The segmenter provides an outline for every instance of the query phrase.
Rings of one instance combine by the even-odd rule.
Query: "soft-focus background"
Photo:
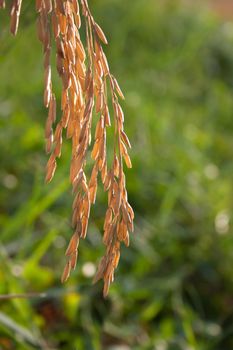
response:
[[[60,278],[64,263],[64,252],[72,230],[70,226],[72,196],[68,181],[70,146],[67,141],[53,183],[44,185],[44,168],[47,160],[44,151],[44,126],[47,112],[43,107],[43,83],[42,48],[36,37],[34,3],[24,0],[19,32],[15,39],[9,33],[9,19],[6,11],[0,13],[0,206],[0,294],[25,293],[47,293],[32,298],[0,300],[0,349],[139,350],[233,350],[233,237],[232,220],[233,198],[233,21],[232,1],[194,1],[164,0],[94,0],[89,3],[96,19],[104,29],[110,43],[106,50],[113,73],[118,77],[126,96],[124,107],[126,118],[125,127],[133,146],[132,151],[133,169],[127,172],[129,197],[136,214],[136,227],[129,249],[123,247],[120,266],[117,271],[115,281],[106,300],[102,299],[102,283],[92,286],[92,278],[103,251],[101,239],[104,213],[106,208],[106,195],[99,191],[97,204],[93,207],[87,240],[81,242],[78,266],[67,284],[61,285]],[[57,77],[56,91],[61,90]]]

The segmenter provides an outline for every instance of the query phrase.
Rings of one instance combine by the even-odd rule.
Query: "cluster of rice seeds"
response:
[[[122,109],[118,100],[118,96],[124,100],[123,94],[116,79],[110,72],[107,60],[102,48],[102,43],[107,45],[107,40],[102,30],[92,17],[88,8],[87,1],[83,0],[82,3],[84,16],[86,17],[91,35],[91,43],[88,45],[91,49],[91,56],[90,60],[93,64],[94,80],[95,108],[100,117],[95,130],[95,140],[91,155],[95,162],[89,183],[89,187],[91,203],[95,202],[98,172],[100,172],[104,188],[108,193],[108,207],[105,218],[103,242],[106,246],[106,252],[104,256],[101,260],[95,277],[94,282],[100,279],[104,279],[104,296],[108,295],[109,286],[114,278],[114,271],[118,264],[120,256],[120,243],[124,242],[128,247],[129,243],[129,232],[133,230],[133,224],[134,214],[132,209],[128,202],[127,193],[125,185],[125,177],[123,171],[123,158],[128,168],[132,167],[127,148],[131,147],[127,136],[124,131],[124,115]],[[111,126],[107,96],[107,79],[109,82],[113,110],[114,112],[115,137],[114,144],[114,155],[112,165],[109,170],[107,169],[106,150],[106,128]]]
[[[45,127],[46,151],[50,156],[47,165],[46,181],[51,182],[56,169],[56,161],[61,155],[63,129],[66,129],[66,137],[72,140],[72,153],[70,169],[70,180],[72,184],[74,196],[72,222],[74,231],[65,254],[67,259],[62,278],[63,282],[67,280],[71,271],[76,266],[78,251],[79,240],[86,237],[91,205],[95,203],[99,172],[105,191],[108,191],[108,207],[105,218],[103,242],[106,247],[106,252],[99,265],[94,281],[104,279],[104,297],[108,294],[109,286],[114,278],[114,272],[119,262],[121,241],[128,247],[129,243],[129,232],[133,231],[134,212],[128,202],[123,165],[123,159],[127,167],[132,168],[128,150],[131,146],[123,127],[124,123],[124,115],[118,97],[125,99],[116,79],[110,72],[108,63],[101,44],[107,44],[107,40],[100,26],[95,22],[88,6],[87,0],[36,0],[36,9],[38,13],[38,36],[43,45],[44,57],[44,104],[48,111],[48,115]],[[56,99],[52,90],[51,67],[50,60],[52,35],[56,44],[56,62],[57,70],[62,82],[61,107],[61,119],[54,125],[56,121]],[[110,90],[114,127],[114,153],[112,163],[108,170],[107,162],[106,130],[111,124],[107,94],[108,89]],[[92,117],[94,109],[99,118],[96,126],[94,143],[91,154],[94,164],[89,182],[86,177],[85,170],[87,152],[91,144],[91,137]],[[21,4],[21,0],[13,0],[11,15],[11,30],[14,35],[17,31]],[[84,49],[79,32],[81,21],[79,3],[80,3],[86,31],[86,44]],[[0,8],[5,6],[4,0],[0,0]]]
[[[114,278],[114,271],[118,264],[120,256],[120,243],[124,242],[127,247],[129,244],[129,231],[133,232],[133,224],[134,214],[132,209],[128,202],[125,184],[125,177],[123,171],[122,159],[124,158],[127,166],[131,168],[131,162],[128,154],[127,147],[131,147],[129,141],[123,130],[123,126],[124,118],[122,109],[118,101],[117,91],[121,97],[123,97],[122,93],[115,78],[109,74],[106,76],[110,79],[115,125],[115,144],[114,157],[112,166],[105,176],[101,173],[104,186],[104,189],[108,191],[108,208],[105,216],[103,241],[106,246],[106,255],[101,259],[95,279],[97,281],[102,278],[104,279],[104,296],[108,295],[109,286]],[[104,103],[103,111],[103,115],[101,118],[101,123],[108,125],[109,116],[107,107]]]

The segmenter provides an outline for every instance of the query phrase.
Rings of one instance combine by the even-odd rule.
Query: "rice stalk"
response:
[[[91,13],[87,0],[35,0],[35,7],[38,14],[37,23],[37,29],[38,37],[42,44],[44,61],[44,104],[48,111],[45,129],[46,152],[50,155],[46,167],[46,182],[50,182],[53,178],[57,167],[57,159],[61,156],[64,132],[67,139],[71,139],[72,147],[70,170],[70,180],[74,195],[72,221],[74,231],[66,252],[66,262],[62,277],[62,283],[68,279],[72,270],[76,268],[79,240],[86,238],[91,206],[95,203],[99,177],[108,196],[108,207],[105,215],[103,241],[106,251],[99,264],[94,282],[103,279],[104,283],[104,296],[108,295],[109,287],[114,279],[114,272],[118,265],[120,257],[120,249],[121,243],[129,246],[129,233],[133,231],[134,212],[128,201],[123,161],[129,169],[133,167],[127,150],[131,147],[128,137],[124,131],[124,114],[119,100],[125,98],[116,79],[111,72],[103,47],[109,43],[102,29],[95,21]],[[61,119],[57,120],[57,106],[52,84],[52,69],[50,59],[52,47],[52,39],[55,43],[56,51],[56,69],[62,83],[61,100]],[[16,35],[18,29],[22,0],[13,0],[10,13],[10,29],[13,35]],[[114,152],[111,165],[108,166],[107,161],[106,130],[113,125],[114,129]],[[94,163],[91,175],[88,180],[86,173],[87,153],[89,149]],[[95,135],[93,148],[91,141],[92,122],[94,111],[98,116],[98,120],[95,130]],[[80,27],[85,27],[85,40],[80,39]],[[5,0],[0,0],[0,8],[5,8]],[[111,116],[109,110],[113,111]]]

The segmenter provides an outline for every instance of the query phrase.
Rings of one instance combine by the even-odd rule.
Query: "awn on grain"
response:
[[[108,208],[105,215],[103,242],[106,247],[106,252],[100,262],[94,281],[104,279],[104,297],[108,294],[109,286],[114,278],[114,271],[119,263],[121,242],[129,246],[129,232],[133,230],[134,213],[128,202],[123,165],[123,158],[127,167],[131,168],[131,161],[127,151],[130,146],[128,138],[124,131],[124,115],[118,97],[125,99],[116,79],[111,73],[102,45],[108,43],[104,33],[91,14],[87,0],[35,0],[36,9],[38,13],[37,26],[38,36],[43,46],[44,58],[44,106],[49,109],[45,128],[46,150],[50,155],[47,165],[46,181],[50,182],[54,175],[57,165],[56,161],[61,155],[63,136],[63,129],[66,129],[66,137],[72,141],[72,151],[70,169],[70,179],[74,194],[72,224],[75,229],[65,254],[67,259],[62,278],[63,282],[67,280],[70,274],[71,270],[75,268],[77,259],[79,240],[86,237],[91,205],[95,203],[97,188],[97,179],[99,172],[105,191],[108,191]],[[52,47],[52,35],[56,48],[56,67],[62,82],[61,103],[62,116],[60,120],[56,122],[56,98],[52,87],[50,58]],[[91,138],[92,118],[94,110],[99,119],[96,126],[94,143],[91,154],[94,164],[89,182],[86,177],[85,170],[88,150],[91,146]],[[114,152],[111,166],[107,167],[106,148],[106,129],[111,126],[111,118],[114,122]],[[22,0],[12,0],[10,15],[10,27],[12,34],[16,35],[18,27]],[[86,41],[84,46],[79,33],[83,21],[85,25]],[[113,117],[110,117],[110,107],[107,96],[107,89],[109,91]],[[0,0],[0,8],[5,8],[5,0]]]

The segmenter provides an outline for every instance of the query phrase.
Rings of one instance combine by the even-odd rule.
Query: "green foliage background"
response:
[[[87,270],[95,266],[103,253],[101,238],[104,213],[106,208],[106,195],[99,190],[97,203],[92,210],[92,218],[86,241],[81,242],[78,266],[67,284],[61,286],[60,277],[64,264],[64,251],[72,231],[70,225],[72,196],[68,181],[70,145],[67,141],[55,178],[51,184],[44,185],[44,169],[46,162],[44,151],[44,126],[47,112],[43,107],[43,83],[42,50],[36,36],[34,5],[24,0],[19,32],[16,39],[10,36],[7,12],[0,12],[0,184],[0,218],[1,232],[0,255],[0,294],[24,293],[33,292],[47,294],[33,298],[0,300],[0,349],[35,349],[178,350],[233,350],[233,235],[232,224],[233,194],[233,23],[221,21],[206,9],[180,5],[178,1],[130,0],[100,0],[90,2],[95,18],[105,30],[110,43],[106,50],[113,73],[117,76],[126,96],[124,107],[126,118],[126,130],[132,142],[133,169],[127,172],[129,197],[136,214],[136,229],[129,249],[122,249],[121,262],[116,274],[116,280],[107,299],[102,299],[102,283],[93,286]],[[60,89],[59,80],[54,76],[58,93]]]

